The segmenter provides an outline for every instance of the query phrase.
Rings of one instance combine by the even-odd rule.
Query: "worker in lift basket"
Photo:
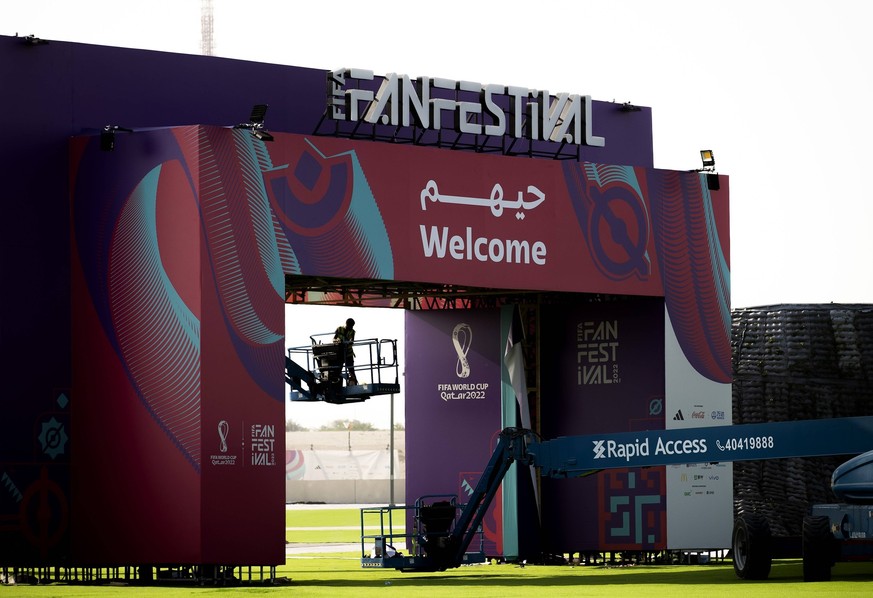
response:
[[[347,386],[357,385],[357,382],[354,367],[354,354],[353,345],[355,337],[354,327],[355,323],[354,319],[348,318],[344,326],[340,326],[336,329],[333,342],[343,344],[343,361],[347,371],[348,376],[347,381]]]

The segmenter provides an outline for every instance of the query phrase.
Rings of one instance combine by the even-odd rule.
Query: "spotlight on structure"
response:
[[[254,136],[258,139],[263,141],[268,142],[274,141],[274,137],[267,131],[263,129],[256,129],[252,131]]]
[[[264,104],[258,104],[253,106],[250,117],[250,124],[259,124],[263,125],[268,107],[268,105]]]
[[[239,124],[233,128],[251,130],[254,137],[262,141],[273,141],[274,137],[265,129],[264,122],[265,117],[268,107],[266,104],[258,104],[252,107],[249,122]]]
[[[44,40],[35,36],[31,34],[23,37],[23,43],[27,45],[33,45],[31,46],[42,45],[46,45],[50,43],[46,40]]]
[[[707,184],[707,188],[711,191],[716,191],[720,190],[720,186],[719,175],[715,173],[709,172],[706,174]]]
[[[720,183],[718,174],[714,172],[715,168],[715,159],[712,150],[701,150],[700,153],[703,167],[697,170],[697,172],[705,172],[706,174],[707,186],[709,190],[716,191],[720,189]]]
[[[117,125],[105,125],[102,130],[100,136],[100,149],[103,151],[113,151],[115,148],[115,140],[116,132],[132,132],[132,129],[121,127]]]
[[[631,104],[630,102],[626,102],[621,105],[620,110],[623,112],[634,112],[641,111],[641,107]]]

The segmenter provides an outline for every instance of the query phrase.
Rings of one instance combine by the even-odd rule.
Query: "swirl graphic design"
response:
[[[285,478],[287,480],[301,480],[305,478],[306,470],[305,453],[301,450],[296,450],[290,449],[286,451]]]
[[[655,223],[660,234],[655,239],[663,281],[666,305],[678,340],[689,362],[701,374],[712,380],[727,384],[732,380],[731,357],[730,271],[719,238],[711,197],[703,174],[656,170],[649,170],[648,178],[650,192],[662,198],[662,209],[656,212]]]
[[[648,208],[633,167],[585,163],[581,164],[563,164],[566,183],[577,218],[595,264],[604,275],[613,280],[624,280],[631,276],[646,280],[651,274],[651,259],[648,252],[648,245],[651,235],[651,227]]]
[[[103,330],[136,395],[173,443],[198,472],[200,465],[200,322],[181,296],[164,266],[159,245],[157,206],[160,180],[168,175],[181,183],[174,196],[176,205],[194,207],[196,202],[193,181],[171,132],[155,133],[153,142],[163,147],[162,162],[151,159],[136,161],[128,168],[104,168],[97,143],[91,144],[83,156],[78,173],[73,218],[76,251],[90,298]],[[118,190],[109,197],[104,189]]]
[[[283,314],[275,308],[277,301],[282,301],[284,293],[284,260],[261,175],[262,170],[273,166],[263,147],[264,143],[242,130],[236,130],[230,135],[220,129],[202,127],[200,131],[199,148],[200,169],[210,173],[211,185],[202,185],[199,200],[209,259],[227,328],[238,357],[255,382],[268,393],[273,394],[276,371],[281,371],[283,361],[284,321]]]
[[[383,219],[355,151],[349,151],[327,156],[306,139],[306,144],[295,149],[296,154],[289,164],[265,170],[263,174],[265,189],[283,236],[298,258],[299,270],[295,273],[392,279],[394,275],[393,255]]]
[[[284,274],[311,273],[390,279],[394,276],[393,257],[384,222],[354,150],[326,157],[309,142],[275,142],[275,151],[292,158],[287,165],[275,167],[269,147],[246,131],[211,127],[185,127],[147,133],[136,140],[149,150],[126,155],[123,168],[106,168],[106,156],[94,141],[83,151],[76,174],[73,207],[75,255],[100,325],[135,393],[157,423],[196,471],[200,471],[201,302],[212,293],[236,360],[255,384],[276,401],[284,400],[281,387],[284,335]],[[202,262],[178,247],[179,233],[199,220],[202,255]]]
[[[158,181],[162,168],[158,166],[144,178],[131,195],[118,218],[114,241],[110,249],[109,280],[109,298],[113,327],[121,353],[133,379],[155,413],[171,429],[183,448],[197,460],[200,438],[198,422],[200,362],[200,323],[178,293],[162,264],[155,218]],[[154,350],[158,338],[161,351]],[[130,289],[138,289],[134,295]]]
[[[228,435],[229,431],[229,423],[225,420],[221,420],[217,426],[217,430],[219,438],[219,451],[222,453],[226,453],[228,449],[227,440]]]
[[[651,275],[651,263],[647,248],[649,236],[653,236],[666,304],[677,338],[688,361],[700,374],[714,381],[726,383],[731,380],[730,342],[729,269],[719,241],[711,197],[701,174],[607,165],[564,163],[563,168],[568,191],[581,228],[598,269],[611,279],[622,279],[632,275],[644,279]],[[647,205],[657,205],[652,211],[651,225]]]
[[[458,358],[456,365],[456,375],[460,378],[467,378],[470,374],[470,366],[467,357],[472,341],[472,329],[467,323],[459,323],[453,328],[452,335],[452,341],[454,349],[457,354]]]
[[[275,373],[282,370],[284,331],[282,308],[285,269],[294,271],[296,258],[271,211],[260,173],[273,166],[263,144],[249,135],[211,127],[187,127],[179,129],[153,132],[148,135],[149,151],[125,161],[124,168],[105,168],[105,156],[93,142],[83,154],[76,180],[73,220],[77,255],[91,300],[105,334],[136,393],[160,427],[199,473],[200,467],[200,440],[201,321],[186,299],[199,309],[200,293],[217,293],[225,326],[237,358],[253,381],[278,401],[283,401]],[[200,287],[190,281],[200,263],[171,243],[166,247],[162,244],[183,229],[173,229],[173,223],[192,217],[200,219],[207,254],[202,267],[209,268],[215,287]]]

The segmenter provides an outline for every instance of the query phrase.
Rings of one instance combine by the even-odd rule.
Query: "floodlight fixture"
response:
[[[250,117],[250,122],[254,124],[259,123],[263,123],[268,108],[268,104],[258,104],[253,106],[252,111]]]
[[[44,45],[48,45],[49,43],[48,41],[40,38],[32,34],[23,37],[21,42],[27,45],[33,46]]]
[[[116,125],[105,125],[101,131],[100,136],[100,149],[103,151],[113,151],[115,148],[115,134],[120,131],[125,132],[133,132],[132,129],[127,128]]]
[[[715,159],[712,150],[701,150],[700,153],[704,171],[705,170],[713,170],[715,165]]]
[[[264,121],[268,106],[267,104],[257,104],[253,106],[250,116],[249,122],[240,124],[234,127],[237,129],[247,129],[251,131],[254,137],[262,141],[274,141],[274,137],[264,128]]]
[[[621,112],[637,112],[641,111],[641,107],[634,105],[629,101],[623,103],[620,107]]]

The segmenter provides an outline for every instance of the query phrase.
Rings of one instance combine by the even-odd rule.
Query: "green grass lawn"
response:
[[[384,598],[389,595],[464,598],[546,596],[550,597],[601,596],[623,598],[638,598],[647,596],[703,598],[730,596],[771,598],[813,596],[857,597],[870,595],[873,578],[873,563],[840,563],[835,566],[833,582],[803,583],[801,561],[774,561],[771,578],[763,582],[746,582],[737,579],[729,563],[694,566],[642,566],[622,568],[551,566],[484,565],[463,567],[440,573],[414,574],[378,569],[361,569],[357,555],[348,553],[299,556],[290,558],[277,574],[288,581],[280,585],[229,588],[219,587],[168,586],[144,587],[64,585],[0,587],[0,594],[18,597],[52,597],[149,596],[170,598],[215,595],[227,596],[282,595],[326,597]]]
[[[406,594],[456,598],[492,596],[507,597],[544,595],[549,596],[605,596],[625,598],[686,596],[695,598],[735,594],[744,597],[825,596],[869,596],[873,579],[873,564],[838,564],[834,569],[834,580],[826,583],[804,583],[800,561],[779,561],[774,563],[771,578],[765,582],[747,582],[737,579],[730,563],[713,564],[702,566],[644,566],[620,568],[552,566],[483,565],[463,567],[440,573],[401,573],[391,570],[361,570],[355,554],[342,557],[289,561],[287,570],[298,595],[327,596],[322,590],[329,588],[342,595],[369,596],[388,591]],[[331,570],[331,576],[324,575],[326,568]]]
[[[286,528],[292,528],[286,530],[286,541],[293,543],[341,543],[360,542],[361,509],[350,509],[292,509],[286,510]],[[364,533],[374,534],[379,531],[379,517],[368,513],[364,521],[367,528]],[[405,527],[403,521],[398,518],[399,513],[394,514],[393,529],[395,533],[403,533]],[[333,529],[313,529],[315,528],[335,528]]]
[[[286,509],[286,527],[326,527],[349,526],[360,526],[360,509],[295,509]]]
[[[459,598],[568,597],[600,596],[622,598],[660,597],[703,598],[728,596],[773,598],[813,596],[866,597],[873,591],[873,563],[839,563],[834,567],[832,582],[806,583],[802,581],[802,563],[798,560],[775,561],[768,581],[749,582],[737,579],[729,561],[704,565],[612,567],[528,566],[501,564],[467,566],[438,573],[401,573],[391,569],[361,569],[358,552],[338,553],[316,553],[291,555],[277,571],[280,583],[273,586],[255,585],[241,587],[149,586],[51,584],[42,586],[0,586],[0,597],[68,598],[126,596],[165,598],[220,596],[262,596],[385,598],[391,595]],[[289,528],[354,527],[350,530],[296,530],[285,533],[291,542],[308,543],[359,542],[360,513],[359,509],[287,510],[286,523]]]

